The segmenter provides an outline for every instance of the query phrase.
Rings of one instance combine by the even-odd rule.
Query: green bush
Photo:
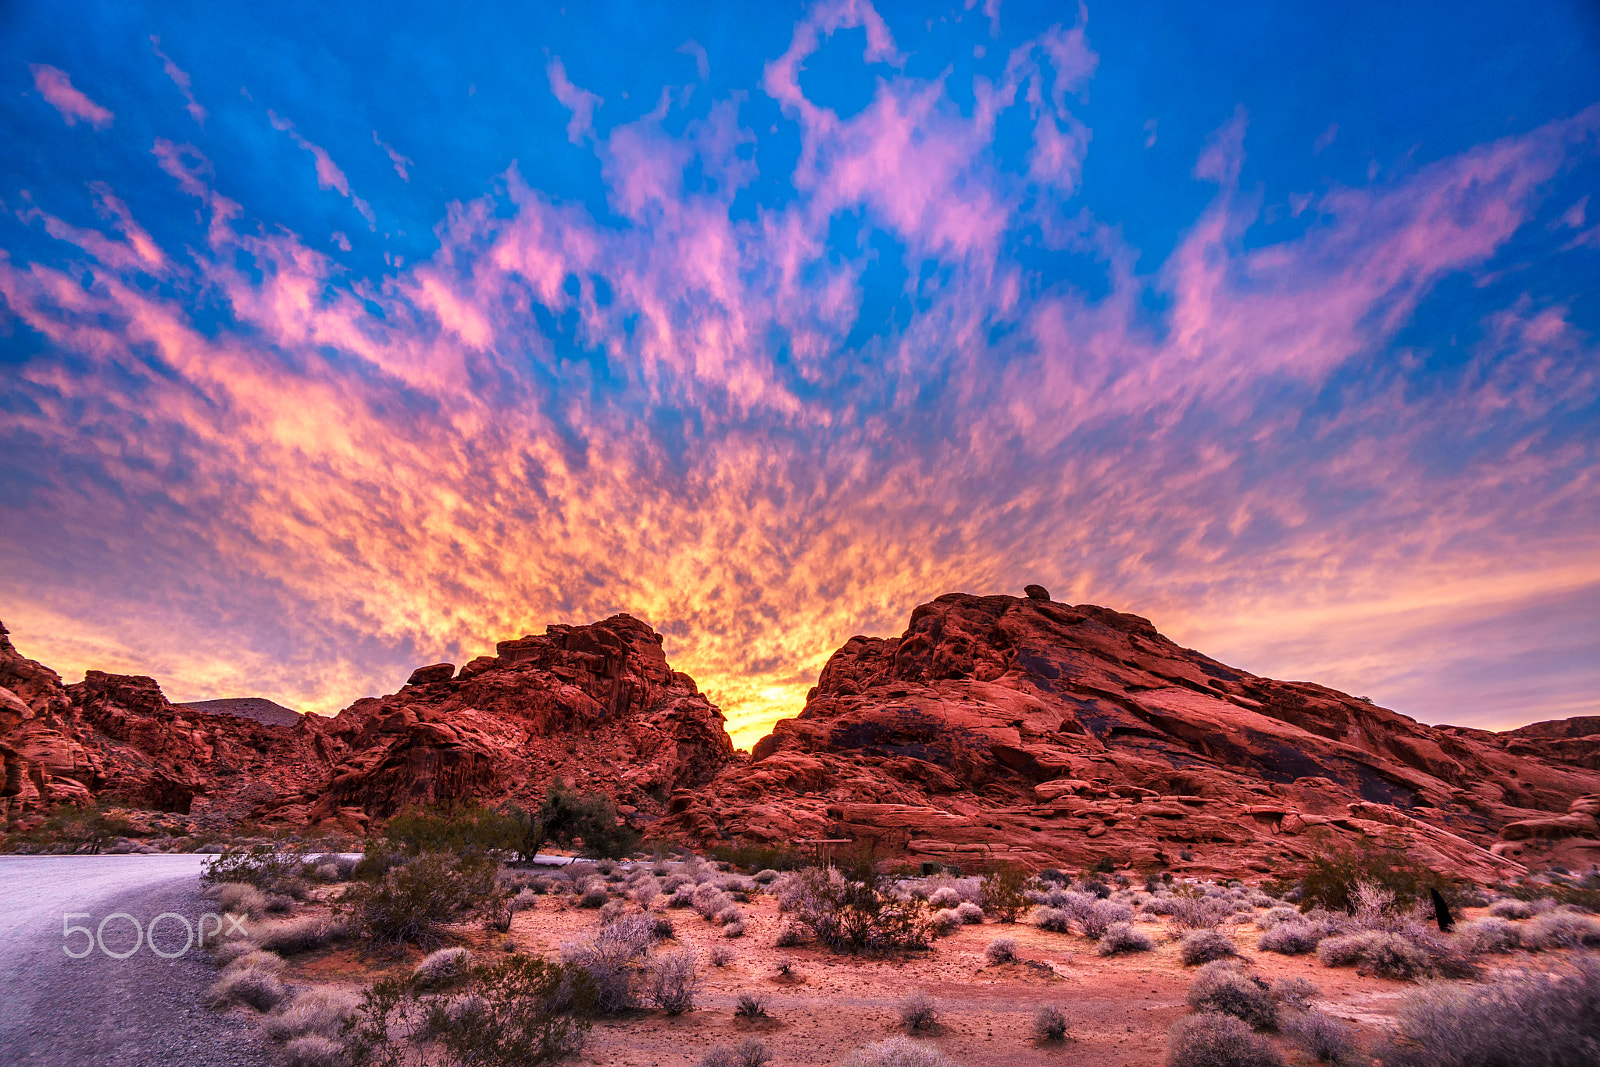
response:
[[[598,793],[581,793],[567,790],[558,779],[551,782],[541,806],[536,812],[528,813],[516,808],[507,809],[520,828],[520,850],[525,860],[530,860],[549,842],[568,848],[581,839],[583,853],[588,856],[603,858],[623,858],[639,848],[640,834],[625,824],[619,823],[616,808],[610,798]]]
[[[266,893],[278,893],[302,899],[306,896],[306,880],[313,868],[304,856],[292,853],[280,853],[272,845],[256,845],[249,850],[225,853],[210,861],[201,874],[201,881],[216,884],[234,883],[254,886]]]
[[[521,845],[523,826],[514,815],[493,810],[478,804],[442,809],[408,808],[390,819],[383,829],[383,839],[410,856],[426,852],[446,852],[462,855],[479,855],[499,851],[515,851]]]
[[[496,906],[504,895],[496,885],[497,862],[488,856],[462,856],[430,852],[375,876],[357,882],[344,892],[340,902],[358,931],[378,944],[412,943],[425,946],[439,941],[439,926],[462,921],[478,909]]]
[[[413,978],[398,978],[378,982],[367,990],[360,1010],[345,1025],[350,1061],[356,1067],[494,1067],[555,1062],[580,1050],[593,1016],[594,994],[586,976],[554,962],[518,954],[495,963],[478,965],[467,970],[448,993],[426,993]]]
[[[1429,888],[1452,889],[1430,870],[1410,859],[1401,846],[1389,844],[1367,846],[1338,841],[1330,833],[1318,832],[1312,837],[1320,852],[1308,860],[1300,875],[1302,894],[1300,905],[1304,912],[1317,907],[1354,914],[1357,883],[1365,883],[1386,889],[1393,894],[1395,907],[1404,910],[1420,897],[1425,897]]]
[[[1003,923],[1014,923],[1022,912],[1028,907],[1027,892],[1030,876],[1020,868],[1009,864],[1000,864],[986,875],[980,885],[980,903],[985,914]]]

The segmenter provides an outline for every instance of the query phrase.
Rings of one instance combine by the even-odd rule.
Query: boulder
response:
[[[455,675],[455,665],[450,663],[439,663],[418,667],[411,673],[406,684],[410,686],[428,685],[433,683],[450,681]]]

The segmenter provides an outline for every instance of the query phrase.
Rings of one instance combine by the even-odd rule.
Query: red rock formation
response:
[[[447,663],[417,669],[403,689],[384,698],[359,700],[330,721],[308,717],[302,728],[314,732],[333,765],[327,779],[265,815],[295,821],[341,818],[350,823],[385,818],[404,807],[476,799],[497,803],[512,798],[536,805],[550,780],[558,777],[613,796],[643,825],[672,790],[702,785],[734,756],[720,711],[700,694],[691,678],[671,669],[661,649],[661,638],[647,625],[624,613],[588,626],[549,626],[546,634],[499,643],[496,657],[478,657],[457,672]]]
[[[0,788],[0,809],[8,818],[37,814],[60,802],[79,803],[103,796],[141,808],[211,817],[220,825],[249,816],[279,786],[323,778],[290,728],[269,726],[234,716],[212,715],[170,704],[152,678],[89,672],[83,682],[64,687],[55,672],[19,654],[0,625],[0,756],[5,762],[4,786]]]
[[[1030,865],[1087,863],[1099,857],[1224,874],[1284,871],[1315,847],[1307,835],[1314,830],[1351,838],[1394,839],[1437,868],[1485,879],[1517,871],[1512,855],[1526,846],[1497,841],[1503,828],[1519,842],[1564,836],[1572,856],[1600,848],[1584,795],[1600,792],[1600,775],[1552,741],[1423,724],[1320,685],[1262,679],[1173,644],[1144,619],[1099,607],[1056,604],[1032,586],[1027,598],[949,594],[916,609],[900,638],[853,638],[831,657],[799,717],[783,721],[755,746],[751,763],[730,766],[705,788],[675,795],[670,826],[701,842],[734,836],[767,841],[844,834],[930,859],[971,863],[1007,857]]]

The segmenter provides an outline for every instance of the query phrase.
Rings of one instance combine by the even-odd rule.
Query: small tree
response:
[[[1390,843],[1367,845],[1341,842],[1325,831],[1319,829],[1310,838],[1319,848],[1301,870],[1302,893],[1301,907],[1304,912],[1319,906],[1327,910],[1354,913],[1357,905],[1356,892],[1359,884],[1382,887],[1393,894],[1393,904],[1400,909],[1407,908],[1431,886],[1441,885],[1440,879],[1427,868],[1413,861],[1400,846]]]
[[[1020,868],[1011,864],[999,864],[984,877],[980,885],[981,904],[985,914],[991,916],[1004,923],[1013,923],[1028,906],[1026,894],[1029,875]]]
[[[539,809],[533,814],[511,809],[521,826],[521,852],[525,860],[531,860],[545,844],[551,842],[567,847],[580,838],[586,855],[604,858],[620,858],[633,852],[641,839],[637,831],[619,822],[615,806],[607,796],[595,793],[579,793],[566,789],[559,780],[553,780]]]

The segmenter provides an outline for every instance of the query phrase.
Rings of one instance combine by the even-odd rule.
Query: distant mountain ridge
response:
[[[259,697],[238,697],[176,703],[174,707],[181,707],[216,715],[228,715],[250,719],[268,725],[295,727],[300,721],[303,714],[268,699]]]

